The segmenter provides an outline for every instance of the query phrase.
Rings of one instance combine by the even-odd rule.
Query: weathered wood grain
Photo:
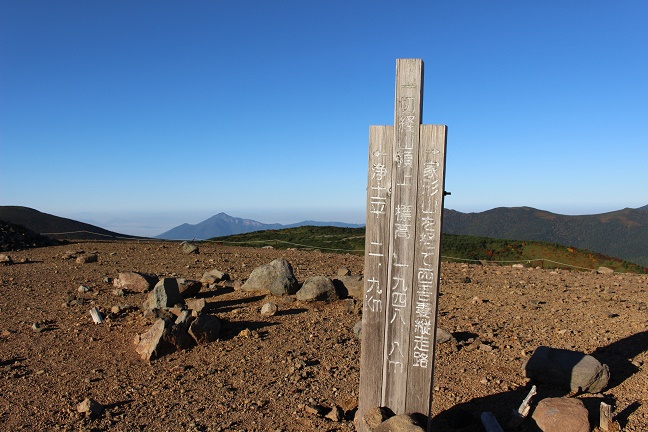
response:
[[[447,126],[439,125],[420,125],[420,134],[419,167],[417,176],[418,188],[416,207],[416,241],[414,265],[410,335],[411,341],[408,356],[408,369],[406,413],[416,412],[429,416],[431,406],[438,300],[438,284],[441,261],[440,255],[442,224],[442,214],[444,199],[446,138]]]
[[[398,59],[396,69],[395,126],[371,126],[370,132],[369,167],[367,195],[367,231],[365,255],[365,273],[358,429],[362,432],[369,430],[362,417],[371,408],[377,406],[387,407],[396,414],[419,413],[429,417],[432,397],[440,259],[440,248],[445,172],[445,158],[447,127],[442,125],[422,125],[423,62],[419,59]]]
[[[410,321],[412,298],[412,284],[416,237],[415,226],[417,190],[416,176],[418,171],[419,131],[421,120],[422,86],[423,62],[419,59],[398,59],[396,72],[394,157],[392,165],[393,175],[392,215],[390,238],[386,328],[384,364],[383,404],[397,413],[405,413],[410,335]]]
[[[361,346],[360,395],[358,410],[358,417],[362,419],[368,409],[382,405],[383,362],[388,263],[388,252],[391,212],[392,171],[394,126],[371,126],[369,134],[369,163],[367,189],[367,217],[365,247],[364,288]],[[360,421],[358,426],[360,431],[366,431],[365,425]]]

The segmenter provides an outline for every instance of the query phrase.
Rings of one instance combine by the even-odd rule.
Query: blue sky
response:
[[[648,1],[412,1],[406,2],[330,0],[294,1],[16,1],[0,0],[0,205],[21,205],[62,216],[88,220],[124,233],[155,235],[183,222],[197,223],[219,212],[261,221],[287,223],[307,219],[364,222],[368,127],[374,124],[393,124],[394,75],[396,58],[422,58],[425,63],[424,123],[448,125],[446,207],[470,213],[501,206],[529,206],[566,214],[591,214],[648,204],[646,164],[648,157]]]

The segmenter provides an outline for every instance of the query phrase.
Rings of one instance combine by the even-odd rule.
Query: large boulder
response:
[[[127,289],[138,292],[145,292],[149,290],[158,282],[158,278],[156,277],[137,272],[122,272],[124,273],[119,273],[117,278],[113,280],[113,285],[118,289]]]
[[[184,305],[184,300],[180,293],[178,284],[176,278],[162,278],[148,295],[143,305],[144,310],[162,309],[164,308],[173,307],[177,304]]]
[[[305,301],[328,301],[337,300],[338,298],[333,282],[329,278],[322,276],[314,276],[305,280],[301,289],[297,292],[296,297],[298,300]]]
[[[292,295],[297,291],[298,285],[297,281],[293,273],[292,267],[288,261],[282,258],[279,258],[269,263],[256,268],[252,272],[250,276],[241,289],[248,291],[266,290],[275,295]]]
[[[599,393],[607,386],[609,379],[609,368],[590,355],[575,351],[539,346],[525,364],[523,368],[527,377],[542,383],[552,384],[573,391],[580,391],[592,393]]]

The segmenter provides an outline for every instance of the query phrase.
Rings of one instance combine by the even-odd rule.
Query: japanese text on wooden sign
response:
[[[367,430],[361,417],[373,406],[387,407],[396,413],[420,413],[430,418],[440,260],[440,247],[445,173],[446,125],[422,125],[423,62],[419,59],[398,59],[396,69],[395,126],[371,126],[369,136],[369,156],[363,314],[359,415],[359,430]]]

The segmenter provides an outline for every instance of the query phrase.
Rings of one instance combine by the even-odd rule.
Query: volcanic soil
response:
[[[138,358],[133,339],[152,325],[140,310],[147,293],[128,292],[117,297],[109,280],[129,271],[200,280],[204,272],[215,269],[228,273],[233,280],[245,280],[255,268],[282,256],[289,261],[299,282],[312,275],[334,277],[341,266],[362,275],[364,257],[316,252],[240,248],[201,243],[199,255],[185,255],[177,242],[87,242],[8,252],[15,264],[0,266],[0,430],[187,431],[351,431],[358,396],[360,343],[352,328],[362,318],[351,299],[328,302],[305,302],[272,296],[264,292],[248,292],[222,287],[203,288],[199,296],[206,300],[209,313],[218,317],[223,325],[220,340],[164,356],[149,363]],[[646,431],[648,423],[648,276],[442,263],[438,325],[453,333],[455,340],[437,345],[434,377],[433,410],[435,431],[481,431],[478,414],[491,410],[503,425],[527,394],[532,383],[524,376],[522,365],[539,345],[586,352],[609,366],[612,379],[602,394],[578,394],[589,410],[592,426],[598,425],[598,406],[602,400],[613,404],[616,418],[626,431]],[[100,414],[88,415],[77,411],[77,405],[89,397],[104,407]],[[537,398],[567,395],[567,391],[540,384]],[[260,315],[261,306],[270,300],[279,306],[278,314],[268,317]],[[88,310],[97,306],[107,319],[101,324],[94,324]],[[96,252],[99,261],[80,265],[73,257]],[[336,405],[344,414],[343,418],[333,420],[325,416]],[[114,314],[110,308],[124,303],[135,307]],[[90,290],[79,292],[81,284]]]

